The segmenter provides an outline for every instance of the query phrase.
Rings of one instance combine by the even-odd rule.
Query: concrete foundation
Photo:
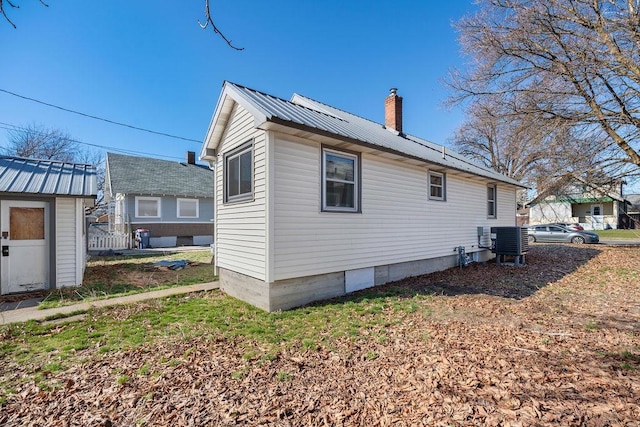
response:
[[[282,280],[269,283],[249,276],[220,267],[218,272],[221,290],[230,295],[269,312],[294,308],[313,302],[345,295],[345,271]],[[422,275],[458,266],[458,257],[456,253],[449,256],[376,266],[374,270],[374,285],[377,286],[409,277]],[[489,251],[482,251],[477,254],[478,261],[484,262],[494,257]]]

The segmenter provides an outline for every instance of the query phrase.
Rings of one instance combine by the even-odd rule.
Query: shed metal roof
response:
[[[213,182],[213,171],[206,166],[158,159],[125,155],[113,153],[107,153],[107,176],[109,180],[108,187],[112,196],[118,193],[125,194],[148,195],[166,195],[203,198],[212,198],[214,193]]]
[[[97,196],[96,169],[94,165],[61,162],[53,160],[43,160],[6,156],[0,156],[0,192],[7,193],[35,194],[44,195],[93,197]]]
[[[217,116],[228,116],[227,96],[240,104],[253,115],[256,128],[267,121],[282,125],[306,129],[312,132],[332,135],[351,142],[365,144],[406,157],[417,159],[432,164],[465,172],[522,187],[521,183],[473,161],[438,144],[389,129],[380,124],[297,94],[289,101],[236,84],[226,81],[212,122],[214,128],[210,128],[209,135],[214,139],[222,137],[223,128],[215,129],[215,125],[225,126],[225,119],[218,123]],[[206,151],[203,147],[203,157],[206,157]]]

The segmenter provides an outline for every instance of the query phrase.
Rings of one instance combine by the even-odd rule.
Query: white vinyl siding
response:
[[[266,270],[266,217],[265,188],[265,135],[263,130],[254,129],[253,117],[245,110],[240,107],[236,106],[231,118],[225,135],[218,149],[220,154],[215,171],[216,175],[216,223],[215,227],[216,261],[217,266],[235,271],[261,280],[265,280]],[[225,154],[232,152],[249,140],[253,140],[253,198],[237,203],[225,203],[224,184],[224,177],[225,171],[224,158]]]
[[[507,186],[499,187],[499,220],[487,221],[487,182],[479,178],[464,178],[452,172],[447,174],[446,189],[447,203],[430,203],[428,199],[428,168],[365,153],[361,154],[361,215],[322,212],[320,200],[317,196],[321,190],[321,144],[275,134],[274,207],[273,233],[274,245],[274,280],[278,280],[452,255],[454,247],[462,245],[471,248],[477,245],[477,226],[515,225],[515,188]]]
[[[77,282],[77,269],[82,267],[77,265],[78,259],[78,255],[77,251],[78,241],[82,237],[77,234],[76,215],[76,199],[70,198],[56,198],[56,257],[56,287],[72,286],[81,284]]]

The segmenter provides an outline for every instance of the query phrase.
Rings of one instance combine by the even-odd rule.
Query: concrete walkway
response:
[[[160,298],[175,295],[211,290],[219,288],[219,281],[207,283],[177,287],[125,296],[80,303],[66,306],[40,310],[35,306],[26,307],[18,305],[14,310],[0,311],[0,324],[6,324],[24,322],[31,320],[43,320],[52,316],[71,315],[72,313],[83,312],[94,308],[118,305],[130,304],[146,300]]]

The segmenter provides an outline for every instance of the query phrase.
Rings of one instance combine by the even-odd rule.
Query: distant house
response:
[[[624,220],[621,228],[634,229],[640,229],[640,194],[632,194],[625,197],[628,201],[627,210],[626,215],[623,215]]]
[[[97,194],[96,169],[91,165],[66,163],[48,160],[38,160],[14,157],[0,156],[0,214],[2,254],[0,258],[0,294],[7,294],[60,288],[81,285],[86,262],[86,232],[84,216],[85,207],[93,205]]]
[[[171,247],[189,245],[208,245],[213,242],[214,214],[213,183],[213,172],[208,166],[195,164],[195,152],[188,152],[186,162],[179,162],[111,153],[107,153],[105,177],[105,200],[110,206],[110,229],[115,232],[132,234],[137,229],[149,230],[150,236],[149,243],[151,247]]]
[[[572,175],[562,178],[553,188],[541,193],[529,203],[529,225],[559,222],[570,223],[578,223],[587,229],[623,228],[628,203],[620,193],[619,185],[617,190],[612,191],[608,188],[589,183],[578,176]]]
[[[284,309],[405,278],[455,266],[459,259],[457,249],[462,246],[473,260],[484,261],[494,256],[487,249],[491,226],[515,226],[517,182],[471,161],[436,144],[405,134],[402,128],[402,98],[393,91],[385,100],[385,126],[296,94],[288,101],[225,81],[200,156],[215,168],[216,220],[215,264],[223,291],[268,311]]]

